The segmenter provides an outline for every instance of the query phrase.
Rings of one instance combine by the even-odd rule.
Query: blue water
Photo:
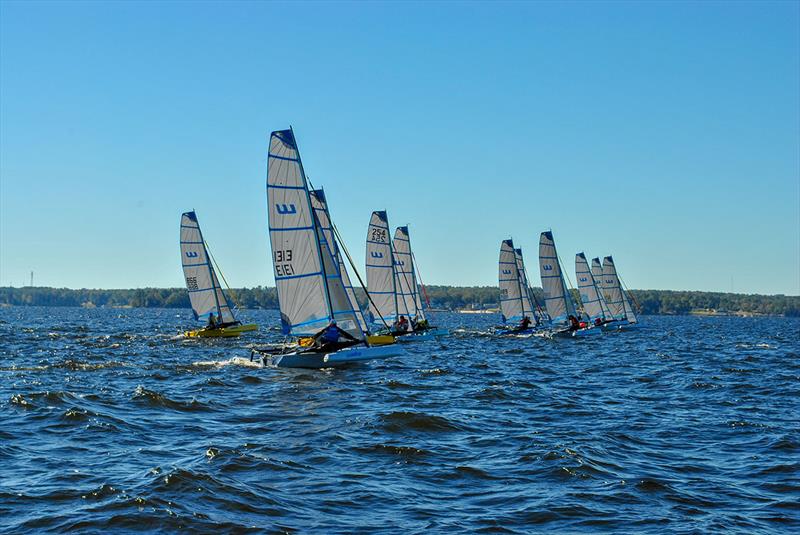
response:
[[[247,366],[248,344],[279,340],[274,310],[247,313],[263,330],[237,340],[173,340],[172,336],[191,323],[188,310],[30,308],[0,308],[0,532],[155,532],[183,530],[200,533],[259,532],[380,533],[683,532],[800,532],[800,320],[778,318],[649,317],[647,329],[576,340],[500,339],[485,334],[498,317],[438,313],[435,322],[455,330],[447,339],[406,345],[407,356],[328,371],[263,369]]]

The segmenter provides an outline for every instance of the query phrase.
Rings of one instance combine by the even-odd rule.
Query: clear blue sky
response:
[[[194,207],[212,249],[232,286],[273,285],[265,209],[266,147],[269,131],[294,126],[308,176],[327,190],[334,218],[361,267],[370,211],[387,208],[391,225],[408,224],[426,284],[496,285],[499,244],[510,235],[523,250],[533,273],[539,232],[551,227],[568,272],[574,273],[574,253],[582,249],[590,256],[613,254],[629,287],[800,294],[800,9],[797,2],[677,3],[226,3],[90,2],[20,3],[0,2],[0,284],[20,286],[33,268],[37,285],[104,288],[183,285],[177,241],[180,213]]]

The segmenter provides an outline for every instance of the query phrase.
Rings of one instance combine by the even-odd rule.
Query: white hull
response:
[[[297,368],[311,368],[316,369],[337,367],[364,361],[382,359],[402,355],[405,351],[393,345],[370,347],[359,346],[342,349],[331,353],[297,352],[262,356],[262,361],[265,366],[274,367]]]

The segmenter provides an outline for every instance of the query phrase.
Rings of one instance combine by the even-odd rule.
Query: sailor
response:
[[[569,330],[572,331],[578,330],[580,327],[580,323],[577,318],[573,315],[568,315],[568,319],[570,323]]]
[[[322,347],[339,342],[340,338],[344,338],[351,341],[357,341],[357,339],[345,331],[338,327],[335,320],[331,320],[327,327],[312,337],[315,347]]]
[[[532,323],[530,318],[526,315],[527,316],[524,316],[520,323],[519,328],[520,330],[524,330],[528,328],[531,324]]]
[[[209,314],[208,323],[206,327],[208,329],[214,329],[218,327],[217,322],[213,313],[213,312]]]
[[[600,326],[604,323],[603,322],[602,318],[598,317],[597,317],[594,322],[594,325],[596,326]]]
[[[404,315],[400,315],[398,320],[393,324],[393,331],[400,333],[404,333],[408,331],[409,327],[409,323],[407,319],[406,319]]]

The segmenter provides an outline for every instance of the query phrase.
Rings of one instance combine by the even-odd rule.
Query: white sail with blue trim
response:
[[[611,318],[606,318],[606,312],[603,305],[603,300],[584,253],[582,252],[576,254],[575,263],[576,276],[578,289],[584,310],[593,323],[597,320],[604,321]]]
[[[365,339],[359,326],[353,306],[350,302],[335,261],[328,247],[323,245],[325,237],[312,208],[308,186],[292,130],[272,132],[269,145],[267,191],[269,229],[275,278],[284,333],[299,336],[314,335],[324,328],[335,318],[339,327],[359,339]]]
[[[595,283],[595,285],[598,290],[598,295],[605,319],[609,321],[613,320],[614,317],[609,308],[604,290],[603,272],[601,263],[599,258],[596,257],[591,260],[591,273]]]
[[[515,248],[515,255],[521,288],[521,292],[523,305],[523,315],[528,317],[533,321],[537,315],[533,305],[534,305],[534,301],[532,289],[530,286],[525,266],[521,248]]]
[[[575,307],[564,280],[552,234],[549,230],[540,234],[539,254],[540,274],[544,294],[545,306],[553,324],[568,324],[568,317],[572,315],[577,317]]]
[[[519,323],[523,318],[525,309],[524,304],[523,287],[521,283],[516,254],[512,239],[502,240],[500,249],[498,278],[500,290],[500,305],[503,321],[509,323]]]
[[[398,301],[393,251],[389,234],[388,218],[385,211],[374,211],[371,216],[368,228],[366,247],[366,266],[367,290],[371,298],[369,311],[375,323],[386,323],[390,324],[396,321],[400,313],[400,307]]]
[[[416,322],[426,320],[421,301],[410,243],[409,231],[407,226],[397,227],[393,241],[393,251],[395,259],[395,269],[398,281],[397,287],[398,295],[398,301],[402,301],[402,306]]]
[[[207,321],[210,314],[214,314],[217,323],[232,323],[236,321],[226,296],[218,280],[203,238],[195,212],[191,211],[182,214],[180,226],[180,244],[182,264],[186,285],[195,319]]]
[[[631,305],[627,295],[621,285],[613,259],[610,255],[604,258],[602,268],[603,272],[604,292],[606,293],[607,303],[614,319],[631,323],[636,323],[638,320]]]
[[[316,215],[324,236],[324,244],[331,249],[331,253],[338,267],[338,271],[341,277],[343,285],[350,303],[355,307],[354,312],[360,327],[362,331],[368,332],[368,328],[362,311],[356,297],[344,260],[342,252],[339,247],[333,227],[324,192],[322,188],[314,190],[310,190],[311,203]]]

